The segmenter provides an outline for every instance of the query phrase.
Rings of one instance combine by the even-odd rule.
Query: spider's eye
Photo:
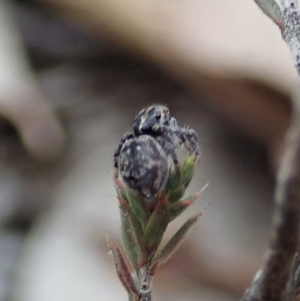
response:
[[[156,113],[156,116],[155,116],[158,121],[161,117],[161,113]]]

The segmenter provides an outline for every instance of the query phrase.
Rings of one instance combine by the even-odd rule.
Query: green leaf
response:
[[[126,199],[131,211],[142,226],[142,228],[144,228],[148,221],[149,215],[149,213],[145,203],[143,199],[138,195],[129,189],[126,189],[126,193],[125,198]]]
[[[166,261],[167,260],[172,256],[183,240],[190,229],[196,222],[201,215],[200,213],[196,215],[187,220],[184,224],[173,236],[163,248],[157,254],[154,258],[151,265],[150,270],[153,274],[155,270],[158,265],[159,264]]]
[[[122,244],[129,259],[131,263],[135,269],[135,271],[138,271],[138,258],[135,248],[135,241],[132,234],[132,226],[129,218],[128,217],[129,213],[129,209],[127,204],[124,199],[120,198],[119,197],[120,204],[121,226],[121,236]]]
[[[168,196],[169,200],[170,203],[174,203],[178,201],[183,197],[184,193],[192,178],[194,174],[195,168],[196,167],[198,162],[196,160],[194,155],[192,155],[187,158],[183,163],[181,167],[179,172],[172,170],[169,171],[169,175],[164,189],[164,193]]]
[[[130,208],[131,210],[143,227],[145,226],[148,220],[149,214],[148,210],[144,201],[141,196],[140,196],[136,193],[130,189],[125,187],[123,183],[117,178],[114,178],[116,189],[119,200],[124,200]]]
[[[134,250],[136,254],[138,267],[140,267],[146,264],[147,262],[147,252],[146,252],[144,243],[143,238],[143,233],[138,222],[135,217],[132,213],[129,213],[128,217],[131,228],[131,233],[133,240],[134,246]]]
[[[155,252],[162,239],[164,233],[167,227],[168,223],[167,206],[168,208],[168,200],[166,197],[162,197],[159,201],[151,216],[150,217],[145,229],[144,234],[144,240],[146,248],[147,251],[152,254]]]
[[[136,300],[133,296],[129,295],[128,298],[129,296],[129,301],[135,301]]]
[[[120,280],[127,292],[137,300],[139,295],[138,291],[136,287],[128,266],[128,263],[124,257],[120,250],[113,242],[109,241],[108,242],[108,246],[112,253],[117,274]]]
[[[254,1],[263,12],[277,25],[282,29],[284,28],[284,26],[282,20],[282,13],[280,8],[276,2],[275,0],[254,0]]]
[[[139,222],[129,209],[129,208],[125,201],[120,198],[120,206],[122,227],[121,232],[122,242],[127,255],[137,272],[138,272],[140,266],[143,266],[147,261],[147,254],[144,243],[143,238],[143,232],[141,226]]]
[[[196,159],[195,155],[191,155],[185,160],[182,166],[182,171],[181,169],[182,177],[182,183],[186,189],[194,175],[194,172],[198,162]]]
[[[118,178],[114,178],[115,187],[117,192],[117,195],[119,199],[124,199],[127,203],[126,194],[126,189],[124,185]]]
[[[182,213],[199,197],[201,193],[201,191],[185,199],[170,205],[168,209],[168,214],[169,222],[170,222],[180,215]]]
[[[182,185],[178,185],[176,188],[176,186],[172,189],[171,189],[165,194],[168,195],[168,196],[170,203],[174,203],[180,200],[183,196],[185,192],[185,187]]]
[[[165,193],[168,194],[175,189],[180,185],[181,171],[177,172],[178,171],[172,170],[170,167],[168,178],[164,188]]]

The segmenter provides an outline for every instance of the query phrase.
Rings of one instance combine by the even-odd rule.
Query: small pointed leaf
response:
[[[154,271],[156,269],[157,265],[169,259],[171,255],[175,252],[185,237],[187,233],[190,229],[196,222],[201,215],[202,214],[197,214],[186,221],[182,227],[177,231],[164,247],[158,253],[154,258],[151,265],[150,270],[150,271]]]
[[[112,253],[117,273],[120,280],[127,292],[137,300],[139,295],[138,291],[136,287],[133,279],[127,264],[126,260],[123,255],[119,249],[113,242],[109,241],[108,242],[108,246]]]
[[[147,260],[147,253],[145,249],[143,238],[143,234],[141,226],[139,222],[129,209],[127,203],[121,199],[120,200],[121,222],[122,222],[121,233],[122,242],[127,255],[131,262],[137,272],[140,266],[146,264]]]
[[[160,242],[167,227],[168,223],[168,217],[167,212],[168,200],[166,197],[162,197],[159,201],[155,209],[151,215],[145,229],[144,236],[144,240],[146,248],[147,251],[151,253],[155,252]]]
[[[122,199],[127,202],[126,195],[126,189],[124,185],[118,178],[114,178],[114,181],[117,194],[118,198],[118,199]]]
[[[129,301],[135,301],[136,299],[131,295],[129,295]]]
[[[182,166],[182,171],[181,169],[182,177],[182,184],[187,188],[194,174],[195,169],[198,163],[198,161],[195,156],[196,155],[191,155],[185,160]]]
[[[201,192],[201,191],[195,194],[190,196],[187,198],[183,200],[170,205],[168,209],[168,214],[169,222],[170,222],[180,215],[183,212],[200,196]]]
[[[143,233],[139,223],[135,217],[131,212],[129,212],[128,217],[131,228],[131,233],[133,240],[134,246],[134,250],[136,254],[138,267],[145,265],[147,261],[147,254],[144,243],[143,238]]]
[[[126,188],[122,182],[117,178],[114,178],[117,194],[119,199],[123,199],[128,205],[133,213],[143,226],[147,223],[149,215],[148,210],[144,201],[141,196],[138,195],[128,188]]]
[[[136,272],[138,269],[138,258],[137,254],[135,250],[135,242],[132,235],[132,228],[130,220],[128,216],[129,214],[129,209],[127,204],[124,199],[120,198],[119,197],[120,204],[121,226],[121,237],[122,243],[129,260],[134,267]]]
[[[170,169],[169,171],[169,175],[166,183],[165,186],[164,190],[165,194],[170,196],[171,193],[175,191],[173,190],[177,190],[180,185],[181,173],[181,169],[179,172]]]
[[[143,199],[138,195],[129,189],[127,189],[125,198],[126,198],[131,211],[140,223],[141,223],[142,227],[145,227],[149,217],[149,214],[147,208]]]
[[[196,160],[194,155],[192,155],[187,158],[182,165],[179,172],[178,172],[174,170],[170,170],[168,179],[164,189],[164,194],[168,195],[169,201],[170,203],[174,203],[180,200],[182,197],[194,174],[195,167],[196,167],[198,163]]]

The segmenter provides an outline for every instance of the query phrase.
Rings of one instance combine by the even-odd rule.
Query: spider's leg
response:
[[[139,126],[140,128],[141,120],[142,116],[145,114],[146,110],[147,109],[143,109],[135,118],[133,126],[133,130],[135,135],[136,136],[140,134],[141,134],[140,131]]]
[[[185,125],[183,125],[185,126],[178,131],[178,136],[179,136],[182,143],[187,150],[191,153],[192,153],[192,148],[191,144],[188,139],[185,135],[189,129],[189,126]]]
[[[191,154],[195,154],[197,160],[199,158],[200,152],[197,140],[198,141],[196,132],[192,129],[186,126],[182,129],[181,137],[182,135],[185,146],[190,153]]]
[[[132,133],[128,132],[122,136],[114,153],[114,177],[117,178],[118,178],[119,158],[122,147],[127,140],[135,138],[134,137],[134,135]]]
[[[157,137],[156,139],[157,141],[162,147],[165,150],[166,154],[171,156],[174,164],[174,167],[177,173],[178,172],[180,171],[180,166],[178,161],[176,152],[175,151],[175,146],[169,141],[163,137]]]
[[[180,132],[178,127],[177,126],[176,120],[175,118],[171,118],[172,123],[171,125],[167,125],[157,124],[154,126],[153,126],[152,130],[157,133],[165,140],[176,148],[176,147],[174,144],[177,136],[179,139],[179,134]]]

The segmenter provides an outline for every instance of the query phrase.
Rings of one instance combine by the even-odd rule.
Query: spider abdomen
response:
[[[148,135],[142,135],[128,140],[123,145],[120,153],[119,164],[120,173],[125,183],[132,189],[136,191],[149,200],[154,199],[158,192],[162,190],[166,181],[168,174],[168,162],[166,153],[159,143],[152,137]]]

